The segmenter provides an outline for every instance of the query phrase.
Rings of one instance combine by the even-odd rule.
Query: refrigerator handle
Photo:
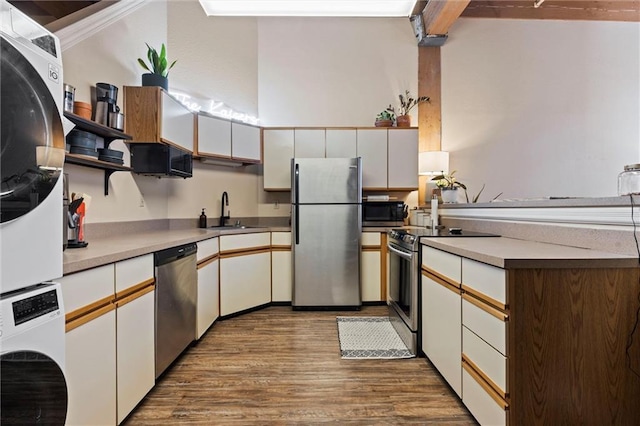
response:
[[[299,246],[299,222],[300,224],[299,215],[299,164],[296,163],[294,173],[294,190],[295,218],[295,244]]]

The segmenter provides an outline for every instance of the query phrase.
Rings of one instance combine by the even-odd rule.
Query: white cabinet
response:
[[[271,298],[273,302],[291,302],[292,298],[292,265],[291,242],[291,232],[272,232],[271,270],[272,294]]]
[[[362,158],[362,185],[364,189],[387,189],[388,176],[387,175],[387,129],[357,129],[357,155]]]
[[[294,156],[297,158],[325,158],[325,129],[295,129]]]
[[[231,132],[232,148],[231,153],[232,159],[242,161],[259,163],[261,160],[261,131],[259,127],[233,122],[231,123]]]
[[[373,302],[386,301],[382,289],[382,256],[381,252],[382,234],[378,232],[363,232],[361,240],[362,251],[361,252],[361,298],[363,302]]]
[[[218,156],[226,158],[230,158],[232,153],[231,148],[231,122],[227,120],[203,114],[199,114],[197,118],[198,139],[197,150],[198,155],[205,155]]]
[[[326,129],[326,139],[325,144],[326,158],[352,158],[357,157],[357,138],[356,129]]]
[[[388,189],[401,189],[412,190],[418,188],[418,129],[389,129],[388,134]]]
[[[118,423],[122,422],[131,411],[144,397],[155,384],[155,324],[154,271],[153,254],[148,254],[115,263],[116,312],[117,324],[116,330],[117,342],[117,408]]]
[[[219,251],[218,238],[214,238],[198,242],[198,249],[197,256],[198,260],[197,273],[198,278],[197,297],[197,324],[196,335],[198,339],[201,337],[219,316],[219,264],[218,253]]]
[[[161,130],[161,140],[175,144],[189,151],[193,152],[194,134],[194,114],[185,106],[180,102],[172,97],[167,92],[161,91],[161,115],[162,119]]]
[[[224,235],[220,237],[220,315],[225,316],[266,304],[271,302],[271,236],[269,232],[263,233]]]
[[[291,160],[294,156],[294,129],[265,129],[263,132],[264,153],[263,176],[264,180],[263,185],[265,190],[290,190],[291,186]]]
[[[125,418],[144,397],[155,384],[155,351],[154,328],[154,296],[153,285],[118,302],[117,315],[117,378],[118,424],[122,422]]]
[[[462,393],[461,338],[461,305],[460,290],[446,281],[437,278],[423,272],[421,280],[422,290],[421,299],[422,319],[421,317],[422,337],[421,345],[423,351],[456,393],[461,397]]]
[[[65,377],[67,382],[68,396],[68,405],[66,423],[69,426],[102,425],[116,425],[116,318],[113,304],[111,310],[67,332],[65,336]]]

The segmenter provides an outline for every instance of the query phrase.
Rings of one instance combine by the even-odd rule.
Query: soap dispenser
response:
[[[207,226],[207,218],[205,212],[205,208],[202,208],[202,210],[201,214],[199,218],[199,227],[202,228],[206,228]]]

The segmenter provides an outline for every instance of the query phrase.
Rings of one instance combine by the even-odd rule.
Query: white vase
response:
[[[458,193],[458,188],[442,188],[441,196],[442,198],[443,203],[457,203]]]

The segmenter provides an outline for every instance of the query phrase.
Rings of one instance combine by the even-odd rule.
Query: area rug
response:
[[[415,357],[399,337],[388,317],[341,317],[336,317],[338,329],[338,334],[340,345],[341,357],[345,359],[384,359],[411,358]]]

